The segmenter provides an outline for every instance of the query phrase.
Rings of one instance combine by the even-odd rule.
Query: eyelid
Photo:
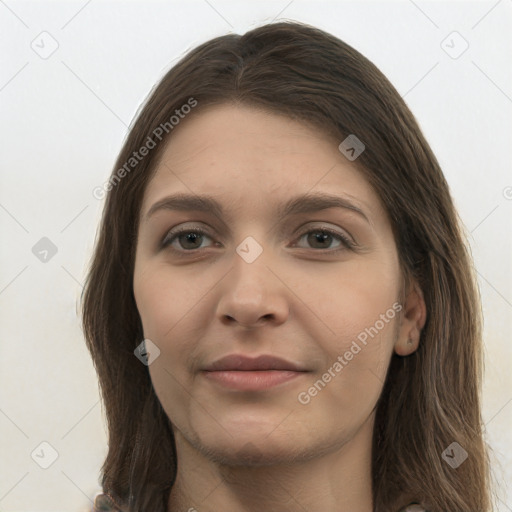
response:
[[[320,221],[311,221],[297,229],[298,236],[302,236],[302,235],[311,231],[325,231],[327,232],[343,238],[349,243],[357,247],[357,244],[353,238],[348,232],[348,231],[339,227],[332,227],[328,225],[328,223]],[[318,225],[311,225],[311,223],[315,223]]]
[[[171,239],[183,233],[196,232],[209,236],[211,239],[214,236],[207,227],[200,226],[193,226],[189,227],[186,222],[184,226],[181,224],[166,231],[165,235],[161,241],[160,244],[162,248],[165,248],[165,244]]]
[[[303,233],[303,230],[309,231],[315,228],[330,231],[334,230],[334,234],[340,234],[336,229],[342,229],[347,238],[349,238],[349,241],[355,245],[357,244],[352,236],[345,228],[341,228],[338,226],[332,227],[328,226],[329,222],[328,221],[314,220],[310,220],[295,229],[295,233]],[[192,231],[197,230],[195,231],[201,230],[210,236],[214,236],[212,233],[211,228],[202,224],[201,221],[186,221],[166,230],[164,239],[172,232],[178,233],[185,229],[189,229]],[[274,236],[281,237],[286,236],[287,228],[282,227],[277,230],[272,229]],[[311,226],[312,223],[321,225]],[[192,224],[192,227],[187,225]]]
[[[326,223],[319,221],[311,221],[316,222],[321,225],[311,225],[311,223],[306,223],[296,230],[293,238],[292,247],[297,247],[304,250],[309,250],[306,248],[297,246],[297,243],[307,234],[313,232],[325,232],[338,239],[341,245],[337,248],[329,249],[308,248],[310,250],[326,255],[332,255],[339,252],[349,250],[356,251],[359,247],[351,235],[345,231],[341,232],[337,229],[326,225]],[[186,222],[185,225],[179,225],[167,231],[164,237],[160,243],[160,250],[168,249],[174,241],[183,233],[197,233],[214,240],[215,236],[211,232],[209,228],[195,225],[189,227]],[[207,249],[201,249],[181,250],[172,248],[170,249],[181,255],[189,253],[194,255]]]

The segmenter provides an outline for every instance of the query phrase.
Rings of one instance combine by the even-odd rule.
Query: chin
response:
[[[283,449],[276,451],[273,446],[271,449],[262,442],[254,440],[241,445],[237,443],[235,446],[227,447],[224,449],[218,446],[209,448],[203,445],[200,449],[209,459],[219,464],[234,467],[260,467],[290,463],[296,458],[296,454],[290,452]]]
[[[308,447],[302,445],[290,435],[268,435],[268,432],[257,434],[246,432],[245,436],[239,430],[232,437],[222,436],[222,440],[210,438],[189,440],[190,444],[204,456],[214,462],[225,466],[246,466],[259,467],[292,463],[311,459],[319,454],[314,446]]]

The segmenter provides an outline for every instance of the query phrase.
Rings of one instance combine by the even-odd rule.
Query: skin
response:
[[[168,499],[169,511],[227,512],[262,511],[372,512],[371,481],[371,443],[375,411],[392,353],[406,356],[415,351],[427,315],[422,293],[415,281],[405,290],[390,222],[379,199],[360,171],[338,149],[339,143],[307,125],[276,114],[242,106],[222,105],[203,110],[177,127],[162,153],[156,172],[145,192],[140,218],[133,285],[145,337],[157,345],[161,354],[148,366],[154,389],[173,426],[178,460],[178,476]],[[309,370],[296,378],[266,391],[246,392],[225,389],[206,379],[199,370],[218,358],[234,353],[275,355],[299,363]],[[348,198],[363,210],[368,220],[350,209],[334,208],[284,218],[276,216],[276,207],[300,193],[324,192]],[[363,344],[360,351],[306,404],[299,402],[298,393],[307,392],[365,331],[398,303],[404,308]],[[226,211],[222,218],[209,213],[159,209],[146,219],[150,206],[176,192],[213,195]],[[194,242],[182,235],[165,248],[158,247],[169,231],[178,226],[208,231]],[[250,264],[235,251],[248,235],[255,239],[263,252]],[[314,236],[322,225],[355,241],[357,249],[344,248],[334,235],[321,245]]]

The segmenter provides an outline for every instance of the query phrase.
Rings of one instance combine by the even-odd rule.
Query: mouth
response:
[[[305,375],[310,371],[301,365],[284,359],[268,355],[264,355],[254,358],[250,358],[240,354],[232,354],[216,361],[202,370],[202,375],[209,380],[225,388],[241,391],[262,391],[291,381]]]

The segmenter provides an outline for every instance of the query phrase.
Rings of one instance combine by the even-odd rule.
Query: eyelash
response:
[[[212,238],[207,231],[197,228],[182,228],[175,231],[167,233],[161,244],[161,249],[169,248],[176,253],[183,257],[187,253],[194,253],[202,250],[201,249],[181,250],[171,247],[171,245],[180,235],[192,233],[198,235],[205,235],[210,238]],[[312,233],[326,233],[341,241],[341,246],[336,249],[328,249],[324,251],[331,255],[347,250],[354,250],[356,244],[350,240],[344,235],[329,228],[322,227],[318,228],[314,228],[301,233],[296,240],[299,241],[306,235]],[[316,249],[316,252],[322,252],[322,249]]]

